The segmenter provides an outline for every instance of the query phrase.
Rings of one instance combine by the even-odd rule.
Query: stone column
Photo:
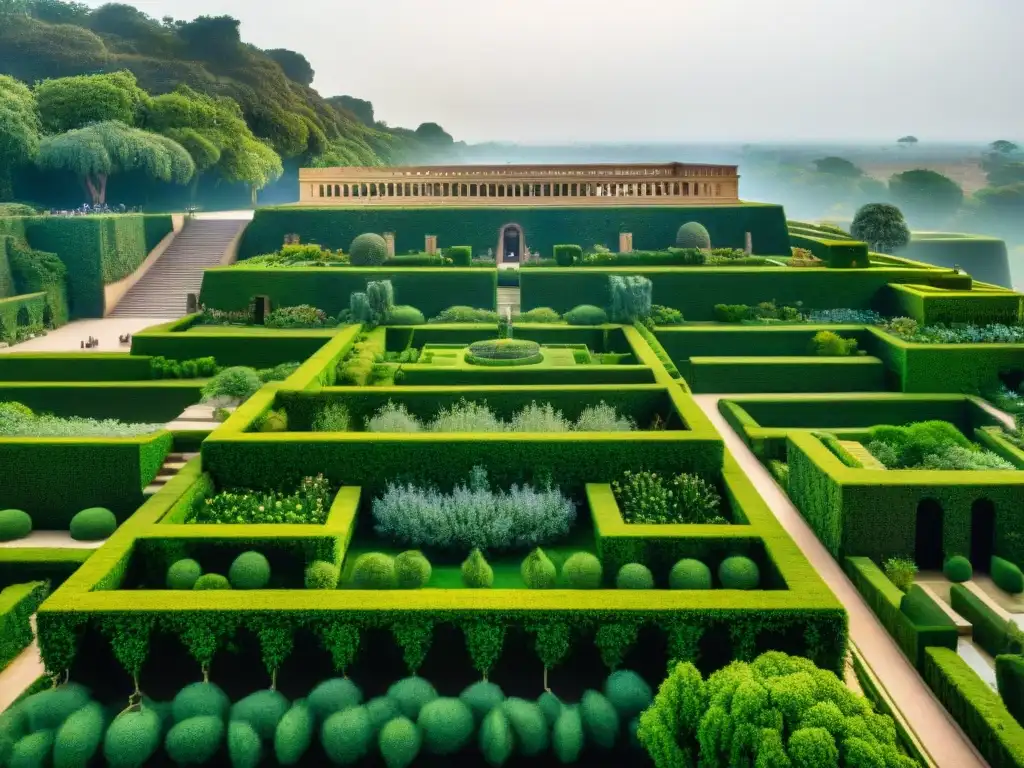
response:
[[[437,235],[427,235],[425,239],[425,249],[428,254],[433,254],[437,253]]]
[[[619,253],[631,253],[633,249],[632,242],[632,234],[630,233],[621,232],[619,235]]]
[[[745,246],[744,250],[747,255],[752,255],[752,232],[745,232]]]
[[[383,236],[385,240],[387,248],[387,254],[390,258],[395,256],[395,233],[389,232],[385,232]]]

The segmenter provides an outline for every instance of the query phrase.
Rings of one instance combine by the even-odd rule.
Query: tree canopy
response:
[[[450,145],[454,143],[453,137],[445,131],[438,123],[428,122],[420,125],[415,131],[416,136],[422,140],[428,142],[441,145]]]
[[[315,72],[306,57],[299,53],[288,49],[271,49],[263,52],[278,64],[289,79],[304,86],[310,86],[314,80]]]
[[[23,84],[7,76],[0,75],[0,202],[13,199],[11,172],[14,167],[30,161],[38,150],[41,128],[36,109],[35,99],[31,91]]]
[[[873,251],[888,253],[906,245],[910,239],[910,233],[900,209],[893,205],[884,203],[872,203],[862,206],[856,213],[850,229],[851,236],[868,244]]]
[[[917,137],[912,135],[907,135],[902,137],[897,140],[898,143],[906,145],[910,145],[918,143],[919,141]]]
[[[864,174],[863,170],[850,161],[839,157],[832,156],[814,160],[815,169],[820,173],[827,174],[840,177],[853,179],[862,177]]]
[[[890,195],[894,204],[905,210],[913,217],[930,225],[946,221],[960,209],[964,198],[963,190],[959,184],[942,174],[932,170],[918,169],[896,174],[891,177],[889,184]]]
[[[88,75],[53,79],[42,82],[34,89],[44,130],[51,133],[59,133],[83,127],[96,122],[115,121],[134,126],[149,96],[138,85],[135,76],[128,70],[108,74]]]
[[[360,122],[369,127],[375,126],[374,110],[372,102],[346,95],[329,97],[327,100],[331,105],[340,110],[349,112],[357,118]]]

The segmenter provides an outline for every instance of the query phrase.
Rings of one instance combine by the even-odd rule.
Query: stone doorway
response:
[[[941,570],[944,562],[943,541],[943,510],[939,502],[933,499],[925,499],[918,504],[916,518],[915,545],[914,559],[920,570]]]
[[[994,553],[995,531],[995,506],[989,499],[978,499],[972,504],[971,513],[971,527],[970,558],[974,571],[986,573],[989,569],[991,558]]]
[[[499,235],[497,255],[497,263],[521,263],[524,251],[525,240],[521,226],[517,224],[512,223],[502,226]]]

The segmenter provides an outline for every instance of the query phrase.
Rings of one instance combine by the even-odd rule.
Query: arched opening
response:
[[[31,319],[28,307],[22,306],[18,310],[16,316],[16,322],[18,326],[23,327],[31,324]]]
[[[935,499],[924,499],[918,505],[916,515],[915,546],[914,559],[920,570],[941,570],[943,563],[943,511],[941,506]]]
[[[498,263],[516,263],[521,262],[524,249],[525,240],[521,226],[517,224],[512,223],[504,225],[500,230],[498,246]]]
[[[975,572],[988,572],[994,548],[995,532],[995,506],[989,499],[978,499],[971,506],[971,530],[970,559]]]

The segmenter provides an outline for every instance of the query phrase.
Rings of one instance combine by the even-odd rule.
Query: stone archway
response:
[[[496,253],[496,264],[509,263],[522,263],[525,250],[525,237],[521,225],[514,223],[508,223],[500,228]],[[512,259],[507,258],[509,253],[514,254]]]

